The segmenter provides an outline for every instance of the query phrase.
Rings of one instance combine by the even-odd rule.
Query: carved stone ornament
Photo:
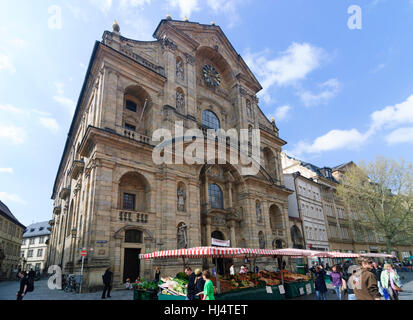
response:
[[[168,38],[164,37],[165,38],[161,39],[161,43],[162,49],[169,49],[173,51],[175,51],[177,50],[177,46],[173,41]]]
[[[196,59],[191,55],[187,53],[185,53],[186,62],[192,65],[194,65],[196,61]]]
[[[226,221],[224,217],[225,216],[219,215],[215,215],[217,216],[212,217],[211,224],[217,226],[224,226],[226,225]]]

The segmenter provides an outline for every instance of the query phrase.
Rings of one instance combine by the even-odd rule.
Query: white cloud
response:
[[[149,5],[151,4],[151,0],[121,0],[120,5],[121,8],[132,7],[142,7],[146,4]]]
[[[407,100],[399,104],[392,106],[388,106],[381,110],[375,112],[371,115],[372,123],[372,130],[378,130],[382,128],[389,128],[404,124],[409,124],[413,123],[413,95],[411,95]]]
[[[8,125],[8,126],[0,124],[0,139],[3,139],[7,141],[11,141],[12,143],[19,144],[23,143],[25,139],[25,132],[23,128],[20,128],[13,125]]]
[[[22,114],[23,112],[23,110],[18,108],[11,105],[1,105],[0,103],[0,111],[4,111],[10,113]]]
[[[56,120],[53,118],[40,117],[39,120],[42,126],[48,129],[54,133],[58,132],[59,130],[59,126]]]
[[[229,23],[228,27],[230,28],[235,26],[240,19],[240,17],[237,11],[237,7],[241,4],[247,2],[244,0],[208,0],[207,5],[213,10],[215,14],[224,14],[231,17],[231,18],[226,20],[230,22]]]
[[[0,173],[8,173],[12,174],[13,173],[13,169],[11,168],[0,168]]]
[[[291,108],[289,105],[285,105],[277,108],[275,112],[275,120],[278,121],[282,121],[287,119],[289,115]]]
[[[385,139],[389,145],[391,145],[403,143],[413,143],[413,127],[408,127],[404,128],[400,128],[395,130],[385,137]]]
[[[308,43],[295,43],[295,42],[290,45],[288,49],[272,59],[267,57],[269,53],[268,50],[258,53],[252,54],[248,52],[245,56],[245,60],[252,70],[258,77],[262,83],[263,89],[260,94],[268,103],[271,99],[267,91],[274,85],[281,86],[293,85],[306,78],[308,74],[318,68],[327,57],[327,55],[323,49],[314,46]]]
[[[10,57],[8,55],[1,53],[0,54],[0,71],[4,70],[7,71],[8,71],[13,74],[14,72],[15,74],[16,70],[12,62]]]
[[[180,17],[182,18],[186,17],[189,19],[191,16],[192,12],[195,12],[200,10],[199,6],[198,5],[198,0],[169,0],[168,3],[174,8],[179,8],[180,12]]]
[[[318,153],[335,150],[344,149],[353,150],[358,148],[365,143],[369,136],[368,134],[363,134],[355,129],[350,130],[333,130],[324,135],[319,137],[315,139],[313,143],[309,143],[302,141],[298,143],[292,153],[299,156],[304,153]]]
[[[25,201],[20,198],[21,197],[15,194],[11,194],[4,192],[0,192],[0,199],[4,202],[13,202],[25,205],[26,203]]]
[[[299,91],[298,94],[305,106],[312,106],[326,103],[337,95],[339,91],[340,87],[340,82],[336,79],[331,79],[319,85],[322,91],[316,94],[310,91],[306,90]]]
[[[69,98],[67,98],[64,94],[64,84],[59,82],[57,82],[53,85],[55,85],[57,91],[57,95],[56,95],[52,98],[61,105],[65,107],[70,113],[73,113],[75,109],[75,102]]]
[[[91,3],[99,9],[102,13],[107,14],[110,10],[112,7],[112,0],[90,0]]]

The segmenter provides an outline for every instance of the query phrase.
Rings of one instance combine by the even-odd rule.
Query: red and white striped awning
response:
[[[285,248],[287,249],[282,249],[272,250],[276,253],[274,255],[284,256],[297,257],[305,257],[312,256],[316,251],[301,249],[289,248]]]
[[[353,253],[339,252],[318,252],[313,254],[314,257],[327,258],[356,258],[360,257],[360,254]]]
[[[359,255],[363,257],[378,258],[397,258],[394,255],[381,253],[364,253],[362,254]]]
[[[145,254],[140,254],[138,259],[156,259],[179,258],[222,258],[245,257],[252,257],[267,256],[271,255],[271,250],[252,249],[236,248],[212,247],[195,247],[197,248],[183,249],[161,251]]]

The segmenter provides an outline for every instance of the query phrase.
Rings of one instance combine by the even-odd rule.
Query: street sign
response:
[[[87,251],[83,250],[82,250],[80,254],[81,254],[82,257],[85,257],[87,255]]]

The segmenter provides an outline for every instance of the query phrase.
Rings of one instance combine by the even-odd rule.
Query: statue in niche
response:
[[[182,59],[177,59],[176,64],[176,75],[177,79],[184,80],[184,64]]]
[[[261,223],[262,221],[262,213],[261,206],[260,202],[256,202],[256,208],[257,222]]]
[[[265,238],[263,233],[261,232],[259,235],[259,243],[260,249],[265,249]]]
[[[177,243],[178,249],[182,249],[187,248],[188,243],[187,242],[187,226],[183,223],[178,226],[177,235]]]
[[[177,207],[178,211],[185,211],[185,207],[186,193],[183,187],[179,187],[177,191]]]
[[[179,91],[177,91],[176,94],[176,107],[178,111],[182,113],[185,109],[185,98],[183,93]]]

